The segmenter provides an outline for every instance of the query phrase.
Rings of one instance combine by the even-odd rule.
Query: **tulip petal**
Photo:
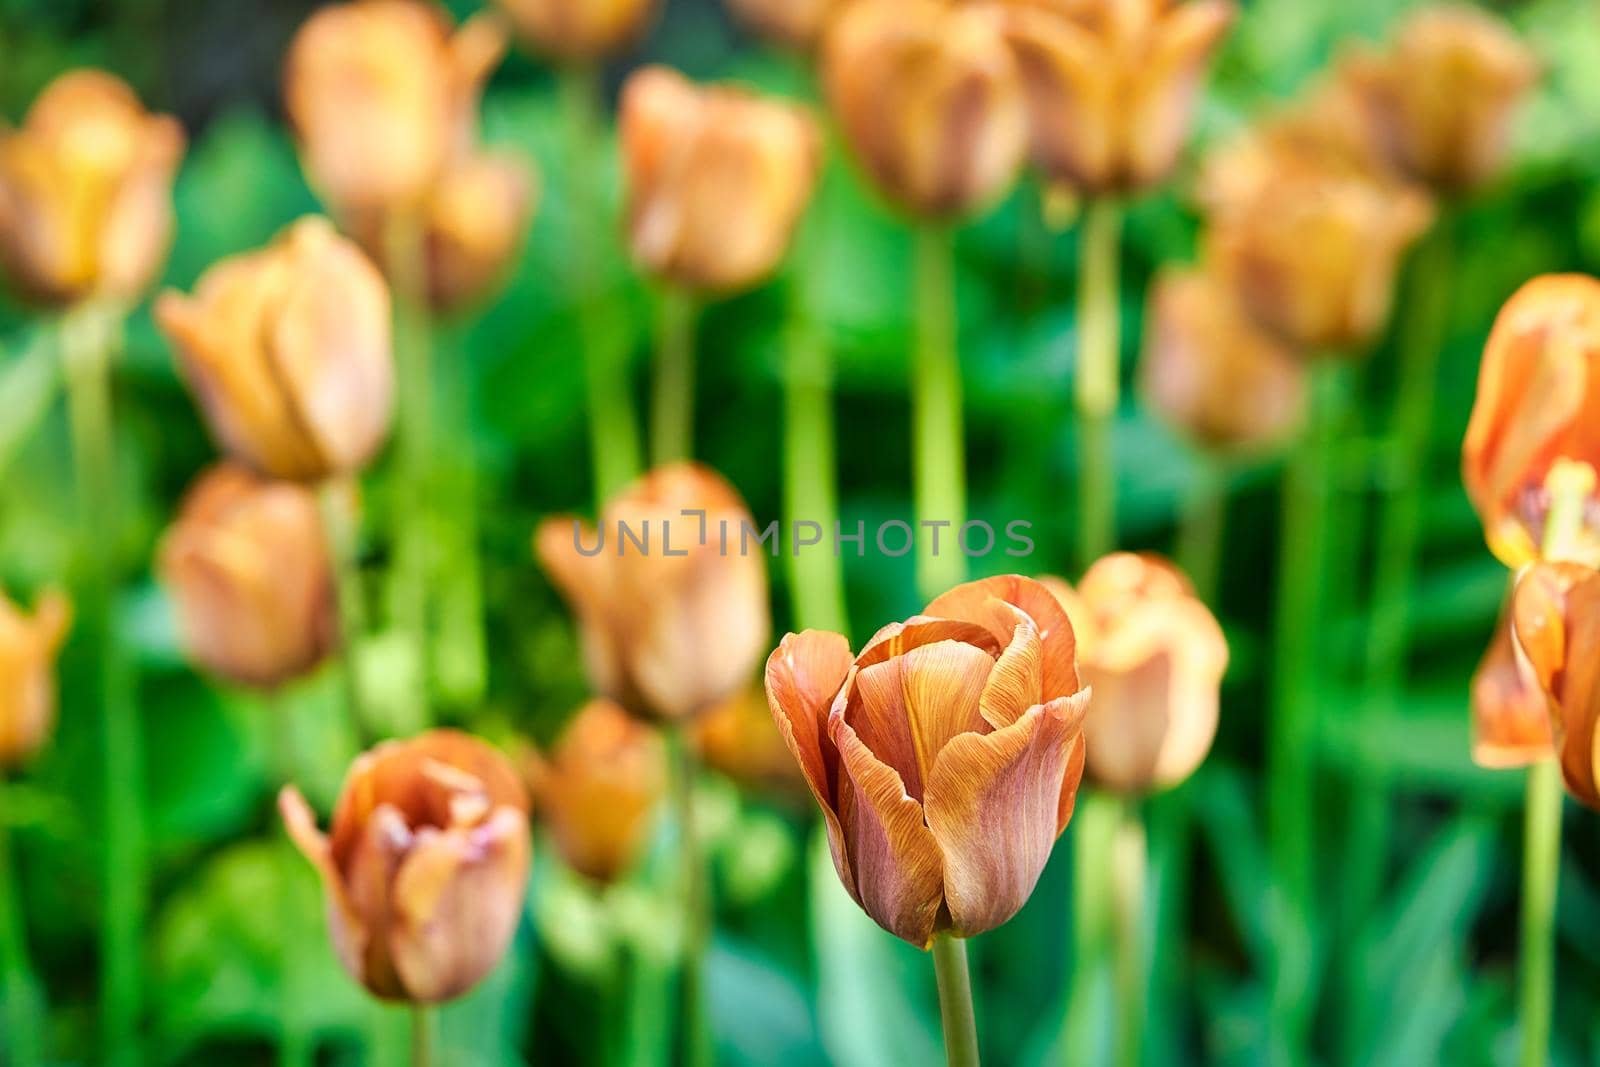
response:
[[[1018,608],[1031,618],[1038,630],[1043,659],[1043,695],[1048,699],[1074,694],[1080,689],[1076,661],[1076,642],[1072,625],[1060,603],[1047,587],[1034,579],[1014,574],[987,578],[958,586],[933,600],[925,610],[926,615],[976,622],[989,627],[999,644],[1008,644],[1014,636],[1014,624],[987,603],[993,598]]]
[[[534,553],[576,615],[586,672],[597,691],[637,714],[644,712],[644,701],[626,668],[626,660],[614,642],[615,629],[607,618],[615,580],[614,553],[605,551],[602,532],[574,518],[560,517],[541,521],[534,536]],[[594,552],[579,547],[595,544]]]
[[[1040,702],[1043,684],[1043,652],[1037,629],[1031,619],[1016,609],[1018,620],[1010,643],[995,664],[982,693],[979,709],[983,719],[996,729],[1011,725],[1029,708]]]
[[[903,655],[918,647],[940,641],[959,641],[982,649],[994,656],[998,656],[1004,644],[989,628],[979,623],[970,621],[917,616],[903,623],[894,623],[880,629],[866,644],[857,658],[857,665],[863,668]]]
[[[1563,776],[1570,791],[1588,806],[1600,809],[1600,657],[1593,653],[1600,645],[1600,572],[1575,563],[1545,563],[1532,568],[1520,579],[1513,601],[1513,620],[1516,638],[1555,709],[1556,740]]]

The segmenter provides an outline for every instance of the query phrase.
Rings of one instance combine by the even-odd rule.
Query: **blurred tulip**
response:
[[[709,711],[748,684],[768,643],[770,621],[763,547],[744,502],[725,480],[705,466],[687,463],[658,467],[611,500],[604,509],[598,532],[571,518],[552,518],[540,524],[535,539],[535,553],[578,617],[587,669],[594,688],[638,717],[677,721]]]
[[[1032,579],[1006,575],[961,585],[932,601],[920,616],[881,629],[853,660],[844,636],[819,630],[787,635],[767,662],[766,691],[775,721],[823,811],[836,870],[851,896],[884,930],[926,949],[937,932],[968,938],[1011,919],[1028,898],[1073,807],[1084,761],[1083,718],[1090,696],[1077,679],[1073,626],[1050,591]]]
[[[389,293],[381,275],[353,243],[338,235],[325,219],[310,216],[293,224],[265,249],[224,259],[202,274],[192,296],[164,293],[154,308],[157,322],[174,347],[180,366],[217,442],[234,458],[270,477],[308,481],[354,472],[366,464],[383,444],[390,427],[394,392]]]
[[[56,656],[71,624],[71,606],[63,595],[49,591],[41,597],[31,618],[0,593],[0,769],[13,770],[25,764],[35,756],[51,735],[56,717]]]
[[[414,207],[422,202],[450,163],[470,147],[477,104],[484,83],[505,52],[506,32],[498,18],[475,16],[453,32],[443,7],[423,0],[360,0],[321,7],[302,25],[289,48],[284,77],[286,106],[311,183],[338,212]]]
[[[1517,568],[1540,557],[1552,499],[1547,482],[1556,463],[1563,458],[1600,469],[1600,279],[1575,274],[1542,276],[1527,283],[1503,306],[1486,345],[1480,369],[1477,396],[1463,447],[1463,474],[1467,491],[1484,525],[1490,547],[1506,565]],[[1586,521],[1575,554],[1588,562],[1600,564],[1600,500],[1591,489],[1586,495]]]
[[[1000,197],[1013,182],[1026,152],[1028,111],[1017,68],[994,21],[979,10],[941,0],[865,0],[847,7],[824,38],[821,74],[827,99],[856,158],[886,197],[919,217],[949,217],[963,215]]]
[[[531,751],[526,764],[537,817],[548,828],[565,863],[577,872],[602,884],[621,877],[637,861],[648,839],[656,809],[666,789],[666,751],[658,733],[609,701],[595,700],[584,706],[566,727],[548,758]]]
[[[1307,383],[1304,363],[1277,338],[1265,332],[1239,305],[1232,291],[1201,269],[1160,274],[1152,291],[1145,352],[1139,368],[1141,390],[1149,408],[1166,423],[1202,448],[1226,452],[1256,452],[1293,438],[1304,422],[1307,408]]]
[[[1509,611],[1499,621],[1494,637],[1472,680],[1473,761],[1488,769],[1504,769],[1525,767],[1553,757],[1553,742],[1549,702],[1532,668],[1517,656]]]
[[[659,0],[496,0],[497,5],[510,17],[520,37],[536,52],[564,61],[591,61],[618,52],[638,39],[655,19]]]
[[[173,227],[171,188],[186,140],[176,119],[147,113],[129,88],[114,76],[95,70],[76,70],[57,77],[36,99],[21,127],[0,132],[0,256],[15,286],[35,299],[64,305],[94,296],[134,300],[156,279],[166,258]]]
[[[1015,53],[1030,104],[1032,158],[1050,181],[1089,194],[1125,193],[1153,186],[1171,174],[1187,137],[1199,88],[1210,58],[1238,12],[1228,0],[990,0],[984,6],[998,19]]]
[[[313,492],[295,483],[265,481],[235,463],[220,463],[206,472],[189,492],[160,549],[159,571],[173,603],[188,656],[203,670],[236,684],[270,689],[308,673],[335,647],[337,635],[334,584],[317,502]]]
[[[1503,21],[1483,10],[1460,5],[1442,4],[1416,10],[1403,23],[1393,44],[1384,51],[1356,48],[1342,58],[1338,71],[1360,100],[1376,146],[1393,166],[1408,176],[1442,190],[1470,189],[1492,176],[1503,161],[1513,110],[1538,79],[1538,64],[1532,52]]]
[[[1600,654],[1600,572],[1577,562],[1537,563],[1518,580],[1512,612],[1516,638],[1553,710],[1556,749],[1567,789],[1581,802],[1600,810]]]
[[[330,936],[338,957],[348,973],[379,998],[432,1004],[460,996],[489,974],[503,957],[521,919],[531,857],[526,792],[510,762],[488,744],[457,731],[435,730],[409,740],[384,742],[356,759],[346,778],[327,837],[318,831],[312,811],[293,785],[279,794],[279,808],[291,838],[322,876]]]
[[[728,0],[728,5],[738,20],[757,34],[776,43],[800,50],[810,50],[822,35],[829,21],[850,0]]]
[[[635,72],[623,86],[620,121],[630,243],[635,260],[644,270],[692,290],[729,291],[756,285],[776,269],[811,196],[821,161],[820,135],[810,114],[803,108],[726,86],[698,87],[668,67],[651,66]]]
[[[805,797],[807,785],[782,736],[776,728],[763,691],[757,687],[738,693],[703,716],[694,724],[694,742],[704,763],[745,787],[782,797]]]

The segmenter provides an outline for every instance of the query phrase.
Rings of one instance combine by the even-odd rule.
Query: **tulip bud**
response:
[[[657,66],[640,69],[623,86],[620,121],[630,245],[636,262],[646,271],[693,290],[729,291],[753,286],[775,271],[811,196],[821,161],[820,136],[807,110],[730,87],[699,88],[671,69]]]
[[[1026,152],[1027,127],[1026,103],[1016,65],[993,20],[982,12],[941,0],[865,0],[847,7],[831,27],[824,41],[821,75],[826,94],[845,139],[865,171],[886,197],[917,216],[944,218],[963,215],[1000,197],[1014,180]]]
[[[1508,607],[1473,678],[1471,696],[1473,731],[1472,759],[1480,766],[1491,769],[1522,768],[1550,758],[1554,754],[1549,702],[1530,665],[1517,655]]]
[[[764,693],[759,688],[738,693],[703,716],[694,725],[693,740],[703,763],[745,787],[780,797],[804,797],[808,787],[782,736],[775,727]]]
[[[593,687],[638,717],[678,721],[707,711],[747,686],[767,645],[770,621],[762,543],[744,502],[727,482],[704,465],[685,463],[656,468],[610,501],[603,510],[598,531],[570,517],[543,521],[535,536],[535,553],[578,617],[586,667]]]
[[[493,971],[512,940],[522,913],[531,855],[526,793],[511,763],[488,744],[455,730],[435,730],[406,741],[386,741],[358,758],[348,772],[327,837],[318,831],[313,813],[297,789],[289,785],[279,794],[279,808],[292,840],[322,876],[330,935],[338,957],[348,973],[378,998],[435,1004],[462,995]]]
[[[1083,720],[1090,693],[1078,683],[1072,625],[1051,592],[1036,581],[1013,575],[964,584],[935,599],[917,617],[882,628],[853,660],[845,637],[819,630],[787,635],[766,664],[766,691],[774,719],[823,812],[835,867],[848,893],[881,927],[916,946],[927,948],[937,932],[969,937],[1003,924],[1024,905],[1072,811],[1084,761]]]
[[[1202,448],[1223,452],[1256,452],[1294,437],[1304,420],[1307,406],[1307,384],[1304,363],[1277,338],[1267,333],[1239,307],[1232,291],[1203,270],[1162,273],[1153,289],[1145,350],[1139,373],[1144,401],[1159,418]]]
[[[728,5],[736,17],[753,32],[776,43],[798,50],[809,51],[821,36],[831,17],[844,7],[847,0],[728,0]]]
[[[11,770],[26,764],[40,750],[52,732],[56,715],[55,658],[70,626],[71,606],[60,593],[48,592],[41,597],[31,618],[0,593],[0,768]]]
[[[1541,557],[1552,501],[1548,480],[1560,459],[1600,469],[1600,280],[1577,274],[1541,276],[1523,285],[1502,308],[1483,352],[1476,397],[1463,448],[1463,475],[1466,489],[1484,525],[1491,551],[1514,569]],[[1583,522],[1574,557],[1600,564],[1600,501],[1592,483],[1582,495]]]
[[[1090,194],[1128,193],[1157,184],[1171,173],[1187,138],[1199,87],[1211,56],[1238,13],[1234,4],[1225,0],[1172,3],[1167,0],[1085,0],[1075,3],[1055,3],[1048,0],[992,0],[984,5],[1001,26],[1017,58],[1029,102],[1033,159],[1050,181]]]
[[[188,494],[160,549],[159,570],[176,609],[180,632],[189,656],[201,669],[235,684],[270,689],[310,672],[336,644],[336,610],[333,578],[317,502],[312,491],[295,483],[264,481],[237,464],[221,463],[204,474]]]
[[[1513,601],[1512,616],[1516,639],[1551,706],[1556,750],[1568,790],[1583,803],[1600,810],[1600,655],[1600,572],[1577,562],[1538,563],[1519,579]]]
[[[176,119],[147,113],[129,88],[117,78],[97,70],[76,70],[56,78],[35,101],[20,129],[0,132],[0,258],[15,285],[32,298],[62,305],[93,297],[135,300],[157,278],[167,255],[173,227],[171,187],[186,141]]]
[[[158,299],[155,319],[174,348],[183,373],[218,444],[234,458],[266,476],[305,482],[358,471],[379,450],[389,432],[394,391],[389,292],[380,274],[354,244],[337,234],[327,220],[310,216],[293,224],[265,249],[224,259],[202,274],[192,297],[170,292]]]
[[[481,88],[504,53],[507,35],[498,20],[485,16],[474,17],[453,33],[443,7],[418,0],[364,0],[321,7],[299,29],[290,47],[285,70],[285,102],[312,185],[339,212],[412,207],[422,201],[450,162],[468,147]]]
[[[1502,164],[1513,110],[1538,79],[1538,65],[1532,53],[1503,21],[1480,9],[1450,4],[1421,8],[1405,20],[1394,43],[1382,52],[1363,47],[1349,52],[1340,62],[1340,74],[1360,100],[1374,143],[1396,170],[1441,190],[1467,189],[1491,177]]]
[[[526,765],[538,818],[549,830],[566,864],[577,872],[600,883],[608,883],[624,875],[640,855],[648,839],[656,809],[666,787],[666,756],[660,736],[650,727],[628,716],[618,705],[598,699],[585,705],[567,726],[548,758],[530,752]]]
[[[497,4],[512,21],[520,37],[535,51],[559,60],[570,61],[591,61],[616,53],[636,41],[655,19],[659,0],[497,0]]]

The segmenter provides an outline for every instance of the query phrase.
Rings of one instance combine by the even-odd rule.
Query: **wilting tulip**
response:
[[[666,787],[666,754],[659,734],[609,701],[595,700],[584,706],[566,727],[548,758],[531,752],[526,765],[538,819],[546,826],[567,865],[582,875],[604,884],[625,874],[639,856],[648,839],[656,809]]]
[[[659,0],[496,0],[497,4],[512,20],[520,37],[538,52],[564,61],[585,61],[597,59],[616,52],[635,41],[654,20]]]
[[[695,724],[693,737],[698,752],[704,763],[744,786],[779,796],[805,796],[806,783],[782,736],[775,727],[764,693],[757,687],[737,694],[700,718]]]
[[[541,524],[534,539],[537,556],[578,616],[587,671],[595,689],[640,717],[677,721],[706,712],[748,684],[767,645],[770,623],[763,546],[744,503],[728,483],[705,466],[684,463],[657,468],[612,499],[604,509],[598,531],[572,518],[551,518]]]
[[[1200,83],[1211,56],[1237,14],[1229,0],[989,0],[984,6],[1000,22],[1016,55],[1029,102],[1032,152],[1035,162],[1050,180],[1089,194],[1123,193],[1151,186],[1171,173],[1187,137]]]
[[[854,155],[887,198],[918,216],[947,217],[962,215],[999,197],[1013,181],[1027,150],[1027,109],[1017,67],[993,20],[978,10],[940,0],[863,0],[847,7],[827,32],[823,46],[822,77],[829,104]]]
[[[1491,769],[1523,768],[1553,756],[1552,726],[1548,698],[1529,664],[1518,658],[1508,611],[1497,625],[1494,637],[1472,680],[1471,700],[1473,728],[1472,759],[1479,765]]]
[[[1512,608],[1515,636],[1552,707],[1557,755],[1568,790],[1585,804],[1600,810],[1600,654],[1600,572],[1577,562],[1538,563],[1519,579]]]
[[[507,35],[497,19],[479,15],[452,33],[444,8],[422,0],[362,0],[322,7],[303,24],[291,44],[285,68],[285,102],[312,185],[341,212],[419,205],[452,160],[470,148],[476,109],[482,86],[504,53]]]
[[[349,974],[379,998],[425,1004],[449,1000],[466,992],[491,972],[506,951],[522,915],[531,854],[526,792],[512,765],[490,745],[454,730],[436,730],[409,740],[384,742],[357,759],[348,772],[327,837],[318,831],[310,806],[292,785],[279,794],[279,808],[291,838],[322,876],[330,935],[338,957]]]
[[[738,19],[756,33],[777,43],[800,50],[810,50],[821,36],[831,17],[844,7],[848,0],[728,0],[728,5]]]
[[[1083,719],[1090,692],[1078,683],[1072,624],[1050,591],[1034,580],[1008,575],[964,584],[933,600],[920,616],[882,628],[853,660],[845,637],[820,630],[787,635],[766,663],[766,690],[775,721],[823,811],[835,868],[851,896],[884,930],[926,949],[937,932],[969,937],[1007,922],[1027,900],[1073,807],[1084,761]]]
[[[91,297],[136,298],[156,279],[167,254],[174,222],[170,188],[186,142],[181,126],[171,117],[148,114],[125,83],[100,71],[78,70],[57,77],[35,101],[21,127],[0,133],[0,256],[14,284],[34,299],[64,304]]]
[[[726,86],[700,88],[669,68],[654,66],[633,73],[622,90],[620,122],[630,244],[634,258],[644,270],[690,289],[726,291],[757,284],[777,268],[811,195],[821,161],[819,132],[805,109]]]
[[[239,465],[223,462],[205,473],[188,494],[160,549],[159,570],[173,602],[187,653],[201,669],[238,684],[270,689],[309,672],[334,648],[337,628],[333,578],[317,502],[312,491],[295,483],[263,480]]]
[[[1344,55],[1339,72],[1361,102],[1375,144],[1395,168],[1415,179],[1444,190],[1468,189],[1492,176],[1502,163],[1513,110],[1538,78],[1538,65],[1531,51],[1503,21],[1478,8],[1449,4],[1420,9],[1405,20],[1394,43],[1383,52],[1361,47]]]
[[[41,597],[31,618],[0,594],[0,769],[14,769],[28,762],[48,740],[56,718],[55,658],[70,626],[71,608],[64,596],[50,591]]]
[[[1229,287],[1218,284],[1207,270],[1165,273],[1157,279],[1151,297],[1150,327],[1140,370],[1141,390],[1149,407],[1166,423],[1203,448],[1231,452],[1260,450],[1293,437],[1306,418],[1307,384],[1304,363],[1277,338],[1265,332],[1239,305]]]
[[[383,444],[390,427],[394,389],[389,292],[379,272],[352,242],[338,235],[325,219],[308,217],[293,224],[265,249],[224,259],[204,272],[192,296],[164,293],[155,307],[156,320],[174,347],[183,373],[218,443],[235,459],[270,477],[306,481],[352,472],[366,464]]]
[[[1476,400],[1463,447],[1463,474],[1467,491],[1483,523],[1491,549],[1507,565],[1516,568],[1540,557],[1551,500],[1547,479],[1562,457],[1600,470],[1600,280],[1575,274],[1543,276],[1527,283],[1502,307],[1482,356]],[[1575,554],[1591,563],[1600,563],[1600,500],[1591,489],[1586,495],[1586,522]]]

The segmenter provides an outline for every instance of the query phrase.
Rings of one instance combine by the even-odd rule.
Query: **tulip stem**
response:
[[[110,374],[112,353],[122,325],[116,312],[103,306],[81,305],[62,316],[60,332],[81,516],[83,582],[81,631],[96,646],[99,661],[89,676],[101,714],[105,782],[103,793],[104,865],[102,946],[104,1062],[119,1067],[139,1063],[137,1037],[142,983],[140,958],[147,883],[142,739],[130,666],[121,647],[114,616],[115,562],[121,544],[116,485]]]
[[[696,305],[695,297],[678,287],[666,286],[660,293],[657,333],[656,365],[653,380],[650,447],[652,464],[657,466],[689,459],[693,453]]]
[[[434,1049],[437,1020],[436,1008],[431,1004],[415,1003],[410,1006],[410,1059],[411,1067],[432,1067],[434,1060]]]
[[[1077,320],[1078,348],[1074,399],[1079,423],[1079,525],[1078,548],[1080,571],[1116,548],[1115,461],[1112,432],[1120,395],[1120,247],[1122,212],[1118,203],[1101,197],[1087,204],[1080,232]]]
[[[968,567],[957,540],[966,516],[966,480],[953,233],[943,225],[927,224],[918,229],[916,248],[916,360],[912,373],[914,509],[917,520],[917,584],[920,593],[929,600],[965,580]]]
[[[701,852],[695,815],[694,784],[697,763],[688,724],[675,724],[666,731],[672,758],[672,800],[674,819],[678,828],[682,867],[684,922],[680,985],[680,1012],[682,1055],[677,1061],[685,1067],[704,1067],[712,1062],[705,1014],[704,991],[704,962],[710,935],[710,907],[704,857]]]
[[[1114,965],[1117,996],[1117,1021],[1115,1063],[1122,1067],[1138,1067],[1141,1051],[1140,1043],[1146,1007],[1147,972],[1145,962],[1144,924],[1148,867],[1147,840],[1144,822],[1136,800],[1125,797],[1112,844],[1111,864],[1108,873],[1111,885],[1112,929],[1116,944]]]
[[[365,595],[359,569],[359,488],[351,477],[325,480],[318,489],[318,497],[325,536],[334,573],[340,642],[341,678],[348,714],[360,730],[368,727],[360,667],[359,646],[366,629]]]
[[[437,646],[434,666],[440,693],[455,708],[477,710],[487,687],[488,661],[484,598],[482,547],[480,542],[478,459],[472,424],[472,397],[469,378],[463,366],[460,372],[441,376],[439,387],[444,412],[445,434],[449,441],[447,489],[441,492],[445,503],[441,513],[450,519],[448,550],[443,557],[451,569],[441,580]]]
[[[936,935],[932,946],[947,1064],[951,1067],[976,1067],[980,1062],[978,1041],[966,945],[964,940],[947,933]]]
[[[314,1044],[303,1021],[305,979],[307,975],[306,939],[292,934],[300,920],[297,895],[287,883],[279,891],[279,911],[282,934],[280,939],[281,1009],[278,1061],[280,1067],[306,1067],[314,1062]],[[276,769],[280,785],[293,784],[298,763],[292,703],[280,689],[267,694],[264,712],[270,721]],[[303,865],[303,861],[285,832],[281,843],[285,854],[285,877],[293,878]]]
[[[0,814],[0,954],[1,980],[0,993],[4,999],[4,1062],[19,1067],[36,1067],[44,1061],[39,1022],[44,1016],[40,989],[31,964],[12,838],[12,828],[4,814]]]
[[[1218,589],[1227,516],[1227,473],[1222,460],[1207,453],[1198,457],[1196,469],[1184,501],[1175,550],[1176,562],[1193,584],[1197,597],[1215,612],[1217,608]]]
[[[1519,980],[1519,1005],[1521,1032],[1521,1067],[1543,1067],[1547,1064],[1553,1006],[1557,886],[1559,874],[1563,790],[1559,769],[1554,760],[1543,760],[1529,768],[1526,791]]]

